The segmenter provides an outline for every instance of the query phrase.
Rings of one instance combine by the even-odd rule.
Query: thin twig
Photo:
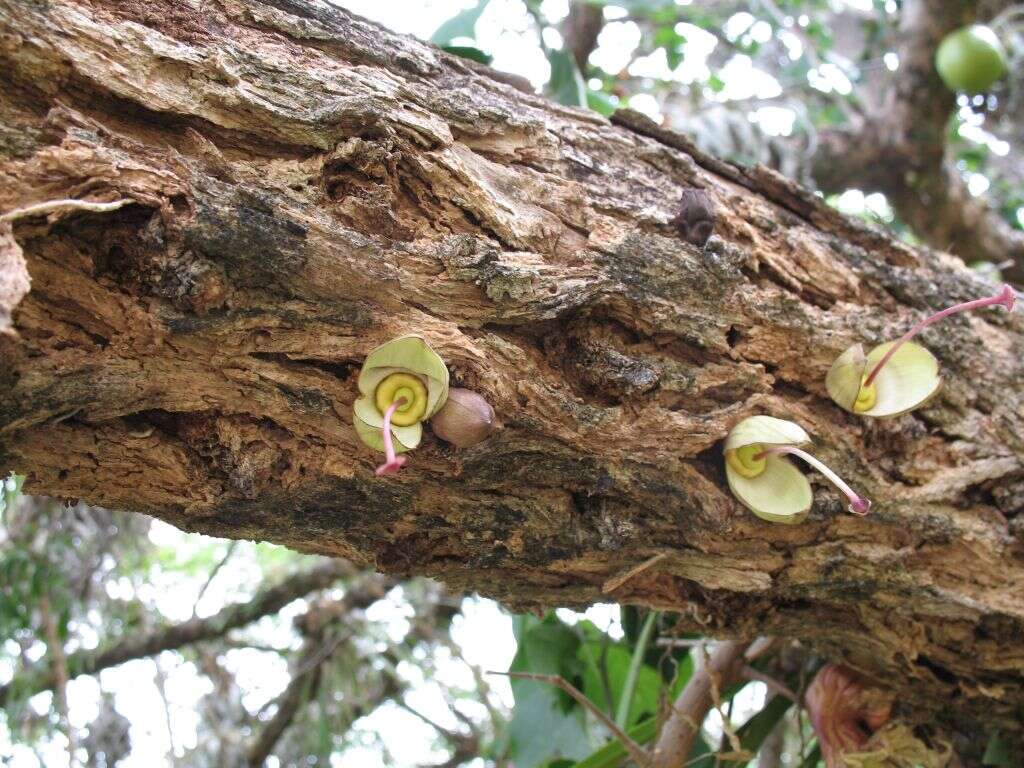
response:
[[[753,661],[762,656],[772,649],[775,644],[775,639],[770,637],[759,637],[750,645],[744,654],[744,658],[748,661]]]
[[[24,217],[40,215],[56,211],[67,210],[78,210],[94,212],[107,212],[116,210],[127,204],[134,202],[130,199],[125,199],[109,202],[102,202],[72,199],[62,199],[42,202],[16,209],[0,215],[0,222],[10,222]]]
[[[781,682],[770,676],[750,666],[744,666],[741,672],[744,677],[750,680],[761,682],[774,692],[794,702],[799,706],[802,706],[802,702],[798,694],[794,692]]]
[[[547,683],[558,687],[567,693],[582,706],[589,711],[619,740],[636,764],[645,768],[651,764],[651,759],[647,752],[610,718],[573,685],[560,676],[534,673],[518,672],[504,672],[492,671],[487,674],[501,675],[516,679],[524,679]]]
[[[432,728],[439,733],[449,741],[455,741],[462,737],[458,732],[441,725],[409,704],[399,697],[394,701],[398,706],[410,713]]]
[[[693,648],[702,646],[706,641],[702,639],[678,638],[658,638],[655,643],[657,647],[676,648]]]
[[[167,677],[160,662],[160,656],[156,655],[151,658],[155,669],[155,683],[163,705],[165,724],[168,736],[169,752],[169,756],[172,766],[179,766],[179,761],[175,749],[175,742],[173,724],[169,700],[166,691],[166,683]]]
[[[68,669],[60,634],[48,591],[44,591],[40,600],[40,608],[47,651],[54,681],[55,701],[61,725],[66,734],[70,766],[76,766],[76,739],[69,717],[69,708],[67,694],[67,686],[69,679]]]
[[[223,557],[213,568],[210,572],[208,577],[199,592],[194,603],[192,615],[196,617],[199,603],[207,590],[219,572],[233,555],[240,540],[232,540],[228,546],[226,553]]]
[[[626,570],[606,581],[602,587],[602,592],[608,594],[618,589],[626,583],[663,560],[667,557],[667,553],[663,552],[652,557],[638,565]]]
[[[488,712],[491,722],[496,723],[501,722],[501,718],[491,699],[492,692],[480,667],[469,662],[466,658],[461,647],[451,638],[450,634],[446,633],[446,637],[441,641],[454,655],[468,667],[472,674],[475,682],[477,696]]]

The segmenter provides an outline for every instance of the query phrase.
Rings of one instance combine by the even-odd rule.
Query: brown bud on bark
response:
[[[468,389],[451,388],[446,403],[431,420],[431,428],[437,436],[457,447],[466,448],[483,441],[493,432],[495,418],[494,410],[482,396]]]
[[[682,191],[679,214],[671,221],[685,240],[698,247],[703,248],[714,231],[715,221],[714,205],[706,192],[698,188],[687,188]]]
[[[812,724],[818,736],[822,754],[827,768],[844,768],[843,754],[860,751],[868,741],[870,734],[882,727],[891,718],[892,696],[871,688],[850,669],[836,664],[828,664],[821,668],[806,691],[805,701]]]

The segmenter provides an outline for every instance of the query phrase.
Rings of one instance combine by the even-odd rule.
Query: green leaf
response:
[[[484,64],[490,64],[493,59],[491,55],[473,46],[447,45],[442,45],[442,50],[465,59],[469,59]]]
[[[431,37],[430,41],[435,44],[441,46],[447,45],[455,39],[462,37],[473,38],[475,34],[475,26],[490,0],[478,0],[475,6],[462,11],[441,24]]]
[[[25,477],[21,475],[17,475],[12,473],[5,479],[0,475],[0,516],[6,511],[7,507],[13,505],[20,494]]]
[[[629,755],[624,747],[619,741],[612,741],[578,762],[574,768],[616,768]],[[652,741],[658,731],[658,724],[657,717],[649,717],[626,732],[633,740],[642,745]]]
[[[628,756],[626,749],[618,740],[612,740],[576,764],[575,768],[617,768]],[[627,729],[627,734],[638,744],[645,745],[653,741],[657,734],[659,726],[657,714],[655,714],[644,719]],[[674,685],[669,692],[669,699],[675,699],[689,680],[693,671],[692,659],[688,654],[680,664]],[[701,738],[695,746],[693,757],[707,753],[708,749]],[[642,669],[638,692],[645,691],[644,673]],[[657,689],[653,684],[656,692],[652,711],[657,712]],[[624,620],[628,612],[624,610],[623,614]],[[643,670],[650,670],[650,666],[645,666]],[[616,646],[621,651],[625,651],[620,646]],[[697,752],[698,748],[702,748],[703,752]],[[635,708],[638,702],[634,702]]]
[[[760,749],[764,741],[794,704],[787,697],[776,695],[760,711],[748,719],[737,731],[742,748],[752,754],[756,754]],[[721,761],[720,766],[744,766],[746,762]]]
[[[582,76],[569,52],[565,50],[554,50],[548,52],[548,58],[551,68],[551,75],[548,85],[548,94],[556,101],[565,105],[582,107],[587,105],[586,87]]]
[[[808,754],[803,760],[800,765],[800,768],[816,768],[821,760],[821,750],[819,744],[815,743],[813,747]]]
[[[587,96],[587,106],[591,109],[607,117],[614,113],[617,108],[619,103],[617,98],[605,93],[588,89]]]
[[[576,760],[588,753],[591,749],[584,710],[563,691],[547,683],[513,678],[511,683],[515,704],[508,728],[508,755],[516,765],[527,767],[544,766],[554,759],[569,758]],[[580,666],[577,656],[580,640],[578,634],[559,620],[552,612],[542,619],[529,616],[516,617],[514,629],[519,644],[509,671],[559,675],[571,682],[578,677]]]
[[[625,680],[621,689],[619,700],[616,710],[616,724],[621,728],[625,728],[631,721],[630,714],[644,657],[658,617],[658,612],[652,611],[647,615],[629,663]]]
[[[1021,764],[1020,760],[1015,756],[1011,744],[1001,736],[997,730],[990,737],[986,749],[982,759],[982,764],[986,766],[996,766],[999,768],[1012,768]]]
[[[622,710],[622,695],[632,659],[628,650],[620,645],[609,645],[603,648],[597,643],[589,642],[581,646],[579,655],[584,664],[582,692],[599,708],[606,713]],[[639,670],[626,722],[626,726],[633,726],[641,717],[657,712],[659,693],[662,682],[660,676],[651,667],[644,665]],[[605,680],[612,699],[609,703],[605,692]]]

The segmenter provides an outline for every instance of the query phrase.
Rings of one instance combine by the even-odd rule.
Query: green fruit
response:
[[[1006,58],[1004,48],[995,34],[988,26],[974,25],[953,31],[943,39],[936,52],[936,67],[945,84],[952,90],[974,94],[987,91],[1006,71]]]

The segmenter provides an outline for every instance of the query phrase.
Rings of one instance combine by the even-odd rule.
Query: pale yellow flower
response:
[[[378,474],[387,474],[398,470],[406,460],[396,454],[416,448],[422,439],[422,422],[435,414],[448,398],[449,374],[444,362],[419,335],[406,335],[388,342],[371,351],[364,362],[358,381],[361,396],[353,404],[353,421],[358,436],[369,447],[387,453],[387,462],[376,470]]]
[[[838,475],[814,457],[798,447],[810,443],[810,438],[800,426],[792,422],[768,416],[759,415],[744,419],[729,433],[724,445],[727,482],[734,495],[757,516],[770,522],[797,523],[804,519],[812,505],[812,492],[807,478],[785,455],[797,455],[829,479],[850,500],[849,511],[862,516],[870,509],[870,502],[856,494]]]
[[[865,355],[861,345],[857,344],[847,349],[835,360],[826,377],[826,388],[831,398],[845,410],[865,416],[884,417],[901,415],[921,406],[938,392],[942,383],[937,360],[927,349],[909,340],[921,331],[944,317],[960,312],[999,304],[1012,311],[1016,295],[1010,285],[1005,285],[998,295],[959,304],[932,315],[919,322],[898,340],[881,344]]]

